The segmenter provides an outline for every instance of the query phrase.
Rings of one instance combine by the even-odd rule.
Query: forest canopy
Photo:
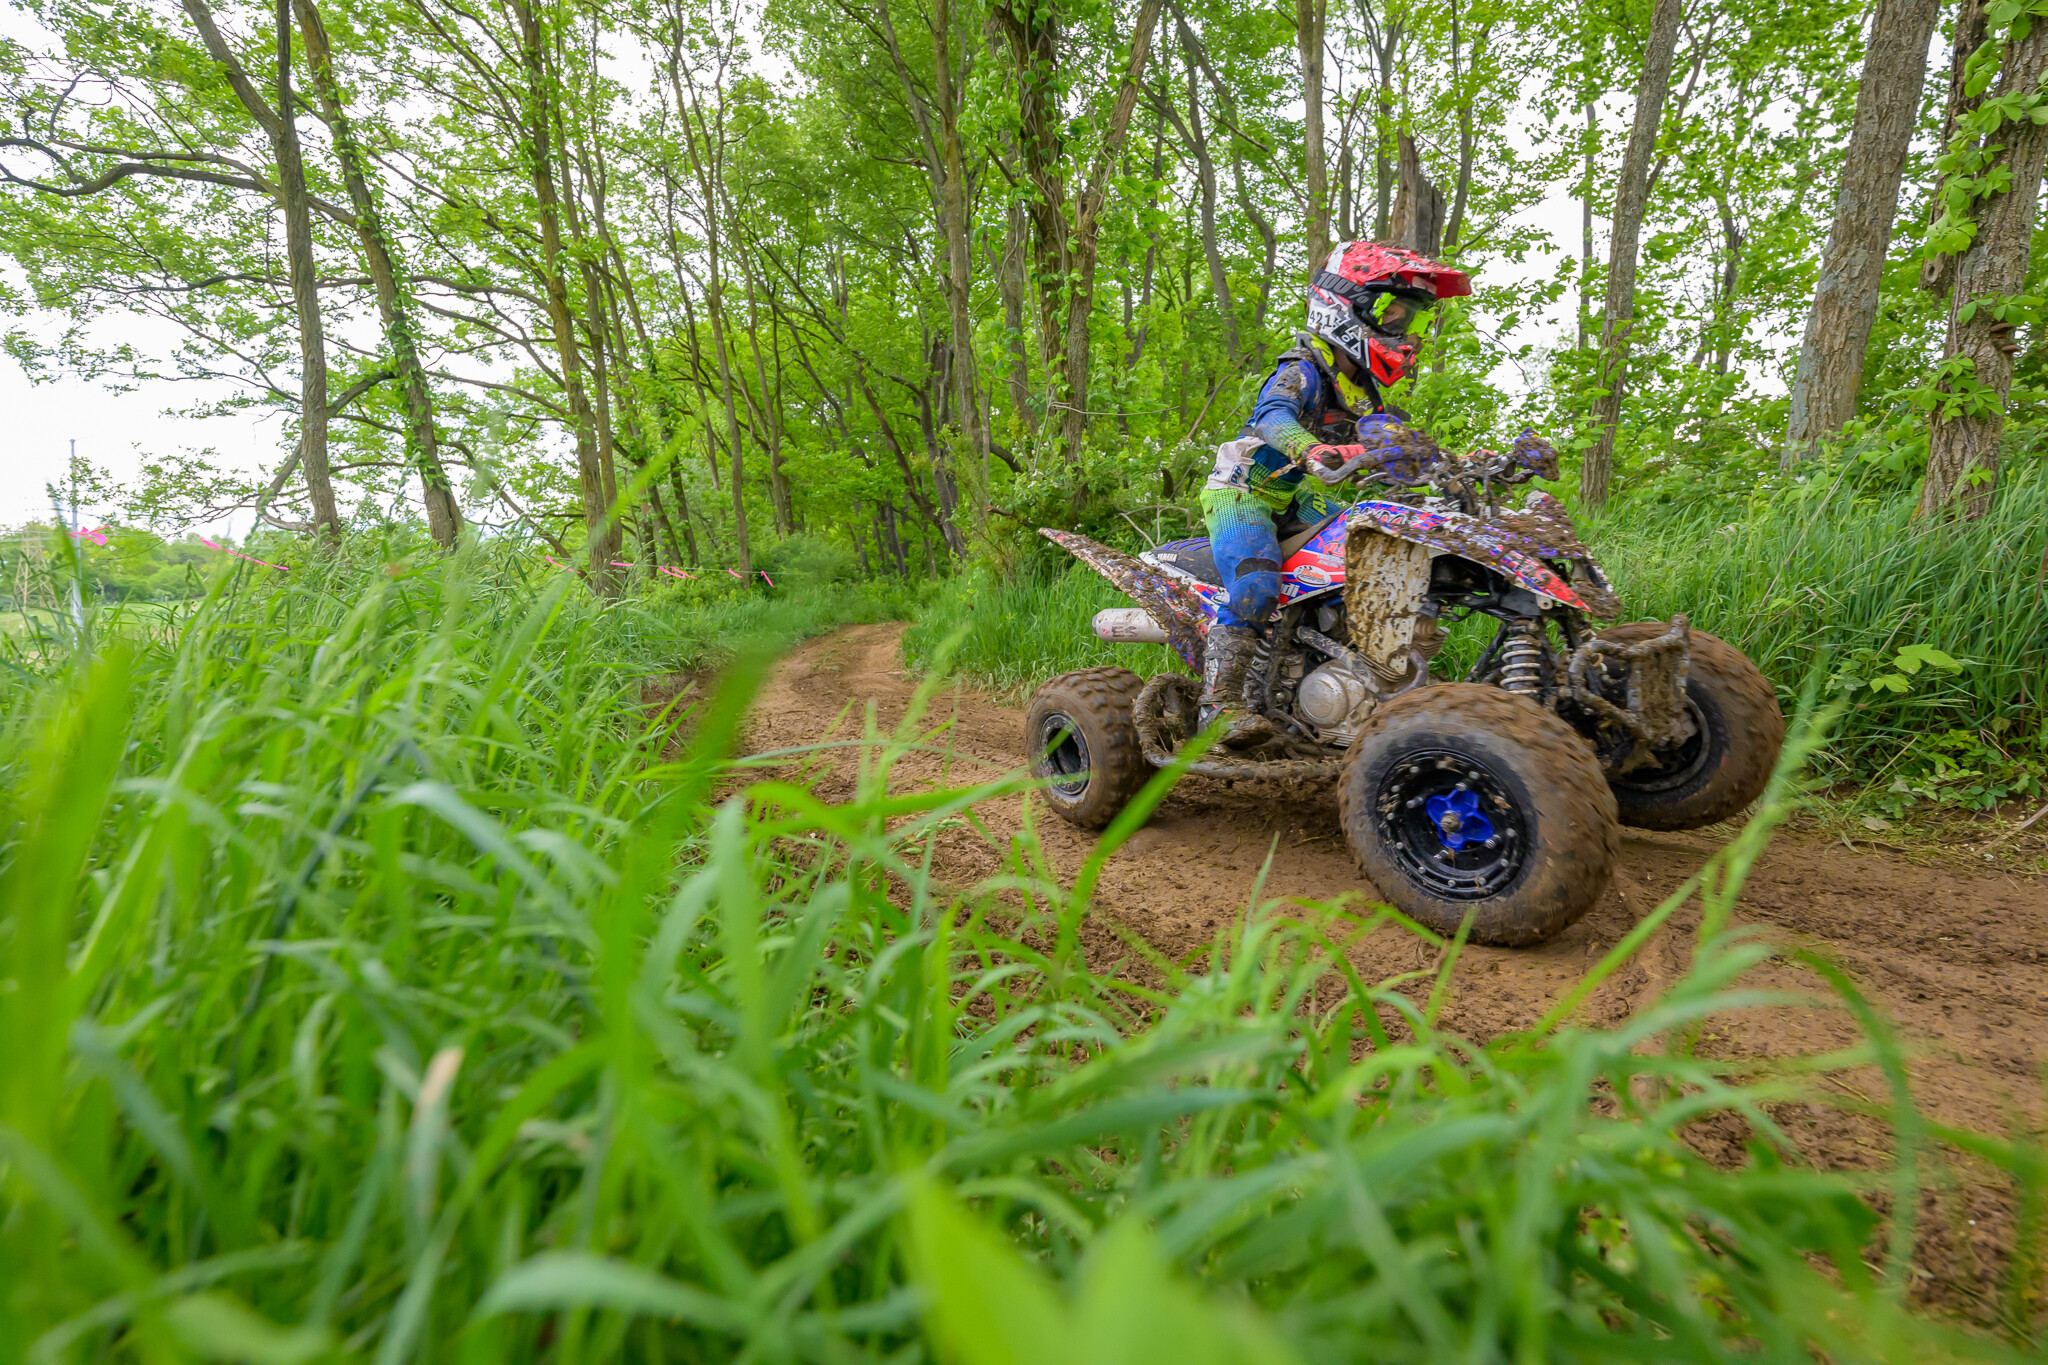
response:
[[[1478,0],[1300,0],[1290,9],[1187,0],[651,3],[399,0],[18,0],[25,35],[0,43],[0,293],[10,354],[33,372],[213,380],[220,410],[278,409],[290,419],[271,477],[253,480],[159,451],[129,505],[173,524],[254,506],[269,523],[330,534],[375,509],[415,516],[446,546],[465,524],[521,528],[607,584],[620,564],[730,564],[746,575],[764,540],[803,531],[844,544],[869,571],[929,572],[1035,525],[1186,515],[1216,441],[1236,430],[1257,377],[1292,340],[1310,267],[1335,242],[1373,236],[1456,262],[1477,284],[1427,317],[1418,370],[1388,395],[1447,448],[1548,433],[1588,510],[1613,497],[1746,497],[1848,450],[1862,478],[1925,486],[1921,511],[1981,514],[1993,497],[2005,431],[2040,408],[2034,208],[2048,136],[2038,87],[2048,40],[2028,4],[1722,0],[1545,5]],[[154,317],[179,341],[160,353],[104,340],[121,314]],[[1579,207],[1575,241],[1544,225],[1567,200]]]

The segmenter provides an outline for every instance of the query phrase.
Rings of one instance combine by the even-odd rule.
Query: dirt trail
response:
[[[1990,871],[1926,866],[1783,832],[1750,875],[1736,918],[1833,958],[1908,1040],[1916,1099],[1937,1121],[1999,1134],[2043,1115],[2038,1074],[2048,1047],[2048,881]],[[1244,912],[1269,849],[1273,859],[1263,895],[1329,901],[1346,892],[1369,894],[1337,828],[1334,799],[1278,806],[1270,789],[1188,780],[1106,866],[1096,907],[1174,956],[1197,947]],[[1625,830],[1620,870],[1599,905],[1569,930],[1536,949],[1468,948],[1458,965],[1443,1026],[1476,1040],[1531,1023],[1592,963],[1704,862],[1727,831],[1663,834]],[[868,703],[885,731],[900,718],[916,684],[899,662],[900,625],[853,626],[809,643],[782,661],[756,711],[751,743],[756,752],[857,735]],[[899,768],[899,781],[969,783],[1019,766],[1023,710],[957,686],[936,697],[926,725],[952,720],[949,758],[918,754]],[[1926,1222],[1949,1294],[1959,1308],[1979,1299],[2011,1213],[2003,1189],[1972,1185]],[[1859,1034],[1840,1010],[1773,1008],[1710,1027],[1702,1046],[1721,1056],[1782,1055],[1848,1046]],[[1589,1021],[1618,1021],[1687,967],[1698,909],[1688,906],[1588,1003]],[[1834,1111],[1795,1104],[1779,1117],[1814,1159],[1833,1168],[1880,1165],[1887,1145],[1879,1129]],[[960,886],[999,869],[997,852],[967,830],[940,838],[934,865],[946,881]],[[1390,932],[1373,937],[1354,956],[1368,981],[1430,965],[1432,956],[1414,939]],[[1052,864],[1070,876],[1094,843],[1040,807],[1033,822]],[[1812,991],[1818,980],[1792,965],[1769,965],[1753,984]],[[981,813],[1000,834],[1022,822],[1021,797],[987,804]],[[813,774],[821,796],[843,795],[853,784],[844,759]],[[1835,1084],[1857,1092],[1857,1076]]]

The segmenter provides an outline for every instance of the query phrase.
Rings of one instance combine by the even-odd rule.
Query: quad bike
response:
[[[1677,617],[1594,630],[1589,622],[1620,617],[1623,606],[1557,499],[1534,490],[1520,510],[1503,510],[1495,489],[1529,477],[1504,457],[1481,452],[1430,469],[1431,497],[1405,492],[1360,501],[1315,524],[1281,525],[1282,598],[1247,680],[1243,714],[1265,718],[1273,737],[1245,751],[1213,747],[1187,772],[1226,779],[1271,779],[1308,791],[1335,777],[1340,824],[1364,874],[1389,903],[1445,935],[1470,916],[1473,941],[1500,945],[1535,944],[1559,932],[1599,900],[1618,854],[1618,825],[1673,831],[1710,825],[1739,813],[1761,793],[1781,749],[1785,726],[1771,686],[1741,652]],[[1102,828],[1197,729],[1197,680],[1176,672],[1147,680],[1113,666],[1066,673],[1039,689],[1026,716],[1026,750],[1056,814],[1083,828]],[[1199,675],[1206,634],[1227,594],[1205,538],[1178,540],[1134,556],[1069,532],[1041,530],[1139,604],[1098,613],[1093,631],[1107,641],[1167,643]],[[1477,614],[1499,622],[1494,638],[1462,681],[1435,680],[1429,670],[1450,623]]]

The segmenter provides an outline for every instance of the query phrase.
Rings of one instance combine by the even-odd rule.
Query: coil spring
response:
[[[1542,672],[1542,650],[1525,623],[1517,627],[1503,646],[1500,658],[1501,677],[1500,686],[1506,691],[1533,696],[1539,692]]]

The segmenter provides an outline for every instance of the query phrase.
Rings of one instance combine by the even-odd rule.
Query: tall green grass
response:
[[[1695,626],[1725,638],[1749,655],[1775,684],[1787,708],[1812,669],[1863,677],[1890,672],[1900,646],[1927,644],[1963,662],[1959,671],[1925,668],[1905,679],[1907,692],[1865,689],[1852,699],[1828,762],[1838,770],[1869,773],[1885,768],[1905,746],[1951,730],[1979,732],[2011,751],[2048,754],[2048,593],[2040,572],[2048,549],[2048,467],[2035,462],[2009,480],[1989,518],[1966,525],[1914,523],[1910,493],[1859,501],[1853,492],[1732,507],[1702,504],[1672,510],[1642,500],[1618,503],[1609,517],[1582,520],[1582,531],[1617,585],[1629,619],[1687,614]],[[907,636],[906,651],[916,661],[958,633],[957,668],[985,685],[1018,694],[1069,668],[1118,663],[1146,675],[1175,665],[1162,647],[1104,644],[1088,630],[1094,611],[1128,602],[1096,574],[1077,565],[1049,579],[967,577],[936,593]],[[1483,620],[1456,627],[1437,671],[1455,676],[1470,664],[1487,632]]]
[[[1881,1028],[1868,1049],[1742,1076],[1689,1049],[1701,1020],[1767,1000],[1740,983],[1769,948],[1726,928],[1729,906],[1781,803],[1715,861],[1694,971],[1617,1030],[1573,1027],[1574,1006],[1699,885],[1667,902],[1533,1032],[1477,1046],[1436,1027],[1459,945],[1427,942],[1434,974],[1361,981],[1344,953],[1362,934],[1408,932],[1363,907],[1261,906],[1185,963],[1129,941],[1124,971],[1083,951],[1092,877],[1171,779],[1160,778],[1069,888],[1055,879],[1026,831],[989,883],[956,894],[930,876],[932,840],[1017,779],[970,790],[890,791],[890,768],[923,734],[869,735],[852,796],[825,804],[800,779],[739,764],[736,733],[767,656],[741,644],[713,701],[689,713],[650,708],[634,679],[672,665],[677,628],[640,603],[600,605],[562,577],[532,583],[456,565],[222,582],[169,637],[91,619],[82,639],[0,672],[0,1359],[38,1361],[1263,1361],[2005,1359],[2031,1348],[2038,1229],[2026,1222],[2002,1339],[1941,1326],[1909,1310],[1911,1217],[1881,1234],[1859,1178],[1805,1170],[1762,1106],[1807,1091],[1802,1074],[1875,1056],[1903,1088],[1903,1068]],[[1911,1214],[1927,1136],[1968,1144],[2038,1194],[2035,1149],[1926,1129],[1901,1087],[1890,1206]],[[1718,1113],[1750,1124],[1758,1156],[1737,1170],[1703,1162],[1680,1131]]]

